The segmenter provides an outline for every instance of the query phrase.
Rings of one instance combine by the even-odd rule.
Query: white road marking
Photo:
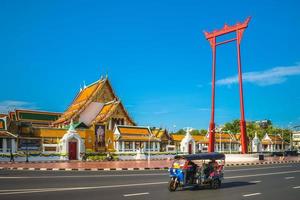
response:
[[[295,178],[293,177],[285,177],[286,180],[293,179]]]
[[[296,187],[292,187],[295,189],[300,189],[300,186],[294,186]]]
[[[253,168],[239,169],[226,170],[226,169],[225,167],[225,172],[226,172],[230,171],[229,172],[233,171],[231,172],[236,171],[249,171],[253,170],[266,169],[282,168],[289,168],[294,166],[288,165],[286,166],[280,166],[266,167],[259,167]]]
[[[251,181],[248,183],[260,183],[262,181],[259,180],[257,181]]]
[[[253,193],[251,194],[242,195],[245,197],[249,197],[252,196],[261,195],[261,193]]]
[[[300,170],[296,170],[292,171],[287,171],[281,172],[265,173],[259,174],[245,175],[235,176],[229,177],[225,177],[225,179],[234,179],[238,178],[253,177],[262,176],[275,175],[284,174],[295,173],[299,173],[300,171]]]
[[[114,174],[108,175],[110,174],[104,175],[74,175],[54,176],[17,176],[9,176],[11,177],[5,176],[1,176],[0,179],[41,179],[58,178],[86,178],[109,177],[120,177],[143,176],[164,176],[169,175],[166,173],[150,173],[146,174]]]
[[[16,190],[18,189],[8,190],[0,190],[0,195],[22,194],[31,193],[53,192],[62,191],[82,190],[99,189],[114,188],[129,187],[140,186],[155,185],[166,184],[169,182],[153,182],[151,183],[145,183],[127,184],[119,185],[101,186],[82,187],[64,188],[50,188],[32,189],[22,189]]]
[[[127,194],[123,195],[124,197],[137,196],[143,195],[147,195],[150,193],[148,192],[144,192],[146,193],[141,193]]]

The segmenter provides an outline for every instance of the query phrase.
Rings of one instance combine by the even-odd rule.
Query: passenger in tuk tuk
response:
[[[218,164],[217,164],[215,160],[211,160],[206,166],[205,164],[204,171],[205,179],[207,179],[212,172],[216,169]]]
[[[196,173],[197,167],[198,167],[194,162],[190,161],[188,161],[186,178],[187,182],[191,183],[192,185],[194,177]]]

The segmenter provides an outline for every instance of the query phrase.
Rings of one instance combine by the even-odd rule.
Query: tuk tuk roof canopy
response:
[[[218,160],[225,159],[225,155],[222,153],[212,152],[214,153],[201,153],[197,154],[183,155],[178,155],[173,158],[178,159],[182,158],[188,160]]]

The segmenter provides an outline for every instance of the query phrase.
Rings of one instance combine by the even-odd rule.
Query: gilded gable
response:
[[[116,97],[112,90],[112,89],[109,84],[108,81],[107,81],[102,90],[98,92],[94,101],[102,103],[106,103],[114,100]]]

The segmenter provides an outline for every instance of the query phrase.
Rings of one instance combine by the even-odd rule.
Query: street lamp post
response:
[[[150,134],[149,132],[149,136],[148,140],[149,138],[148,143],[148,164],[150,164]]]
[[[284,143],[283,130],[282,128],[281,132],[282,142],[282,147],[281,148],[282,152],[284,152],[284,148],[283,147]]]
[[[221,136],[222,132],[220,130],[219,135],[219,140],[220,152],[222,152],[222,147]]]
[[[292,122],[289,122],[288,129],[290,132],[290,150],[294,149],[293,148],[292,139],[292,131],[290,130],[292,127]]]

